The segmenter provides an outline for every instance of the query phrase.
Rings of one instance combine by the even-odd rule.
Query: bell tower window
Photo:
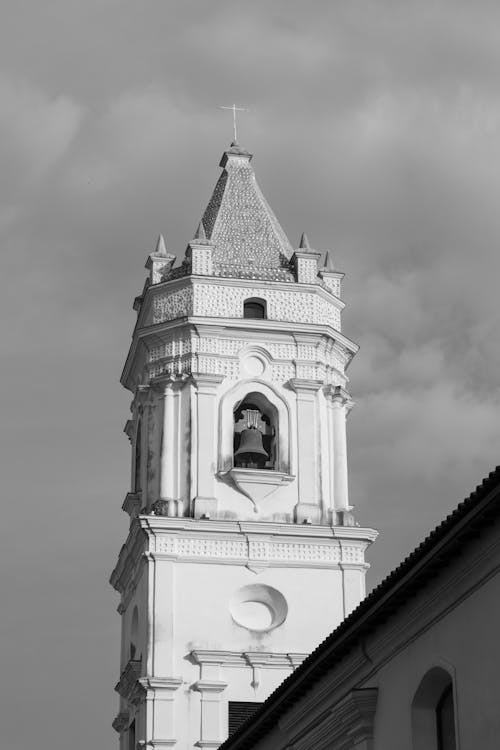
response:
[[[243,317],[249,319],[267,319],[266,300],[259,298],[251,298],[244,301],[243,312]]]
[[[233,446],[234,466],[239,468],[262,469],[274,470],[276,465],[276,447],[277,417],[276,410],[263,394],[257,393],[251,393],[243,399],[234,411],[234,439]]]

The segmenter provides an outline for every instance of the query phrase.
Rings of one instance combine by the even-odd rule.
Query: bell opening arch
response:
[[[218,465],[220,473],[227,471],[235,467],[235,456],[241,443],[242,433],[248,423],[254,421],[256,427],[263,431],[262,447],[266,454],[263,468],[287,474],[291,473],[292,464],[291,449],[291,422],[289,406],[283,398],[270,384],[254,379],[248,379],[240,382],[221,397],[219,412],[219,438]],[[236,464],[240,463],[236,457]],[[258,412],[253,414],[247,412]]]
[[[234,429],[233,436],[233,461],[235,467],[253,468],[274,470],[277,462],[277,446],[279,431],[279,420],[277,410],[261,392],[251,392],[241,401],[236,404],[233,413]]]

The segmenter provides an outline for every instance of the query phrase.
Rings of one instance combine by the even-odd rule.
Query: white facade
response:
[[[135,395],[126,429],[132,445],[131,489],[123,506],[131,519],[130,532],[110,580],[121,595],[122,636],[119,714],[114,722],[124,750],[147,743],[154,748],[216,747],[227,737],[229,702],[261,702],[364,597],[365,551],[377,533],[356,526],[347,492],[346,417],[350,406],[345,369],[358,348],[340,333],[340,274],[330,266],[318,269],[319,253],[311,250],[305,235],[295,253],[258,188],[247,152],[234,144],[221,160],[223,171],[196,235],[179,267],[161,240],[146,264],[151,273],[142,296],[136,300],[138,319],[121,383]],[[260,455],[245,449],[248,438],[261,446]]]

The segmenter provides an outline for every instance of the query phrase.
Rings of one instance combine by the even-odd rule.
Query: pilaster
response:
[[[216,487],[217,443],[217,416],[216,412],[217,402],[217,391],[224,376],[198,373],[192,375],[192,381],[195,386],[195,397],[193,401],[194,412],[193,419],[196,424],[197,443],[192,445],[192,458],[196,463],[196,482],[194,502],[194,518],[215,517],[217,510]]]
[[[319,430],[317,408],[317,393],[322,385],[321,381],[311,380],[293,379],[287,384],[296,394],[297,446],[298,461],[297,459],[298,502],[294,510],[296,523],[311,523],[316,524],[321,522],[321,507],[319,494],[318,455]]]
[[[147,677],[139,681],[145,693],[146,713],[146,731],[143,741],[146,746],[156,748],[156,750],[166,750],[175,746],[180,737],[175,721],[175,713],[176,692],[182,684],[182,679],[178,677],[158,679]]]
[[[225,738],[225,733],[222,726],[222,693],[227,687],[227,683],[220,680],[200,679],[193,685],[193,689],[197,691],[201,694],[201,735],[200,740],[195,743],[195,747],[206,748],[217,748]]]

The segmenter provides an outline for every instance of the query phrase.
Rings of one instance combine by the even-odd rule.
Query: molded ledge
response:
[[[201,693],[220,693],[224,691],[227,687],[228,683],[222,681],[214,680],[199,680],[192,685],[192,689]]]
[[[224,476],[229,475],[238,490],[253,502],[257,511],[258,503],[277,489],[277,488],[294,480],[295,476],[273,470],[259,469],[233,468],[224,474]]]

